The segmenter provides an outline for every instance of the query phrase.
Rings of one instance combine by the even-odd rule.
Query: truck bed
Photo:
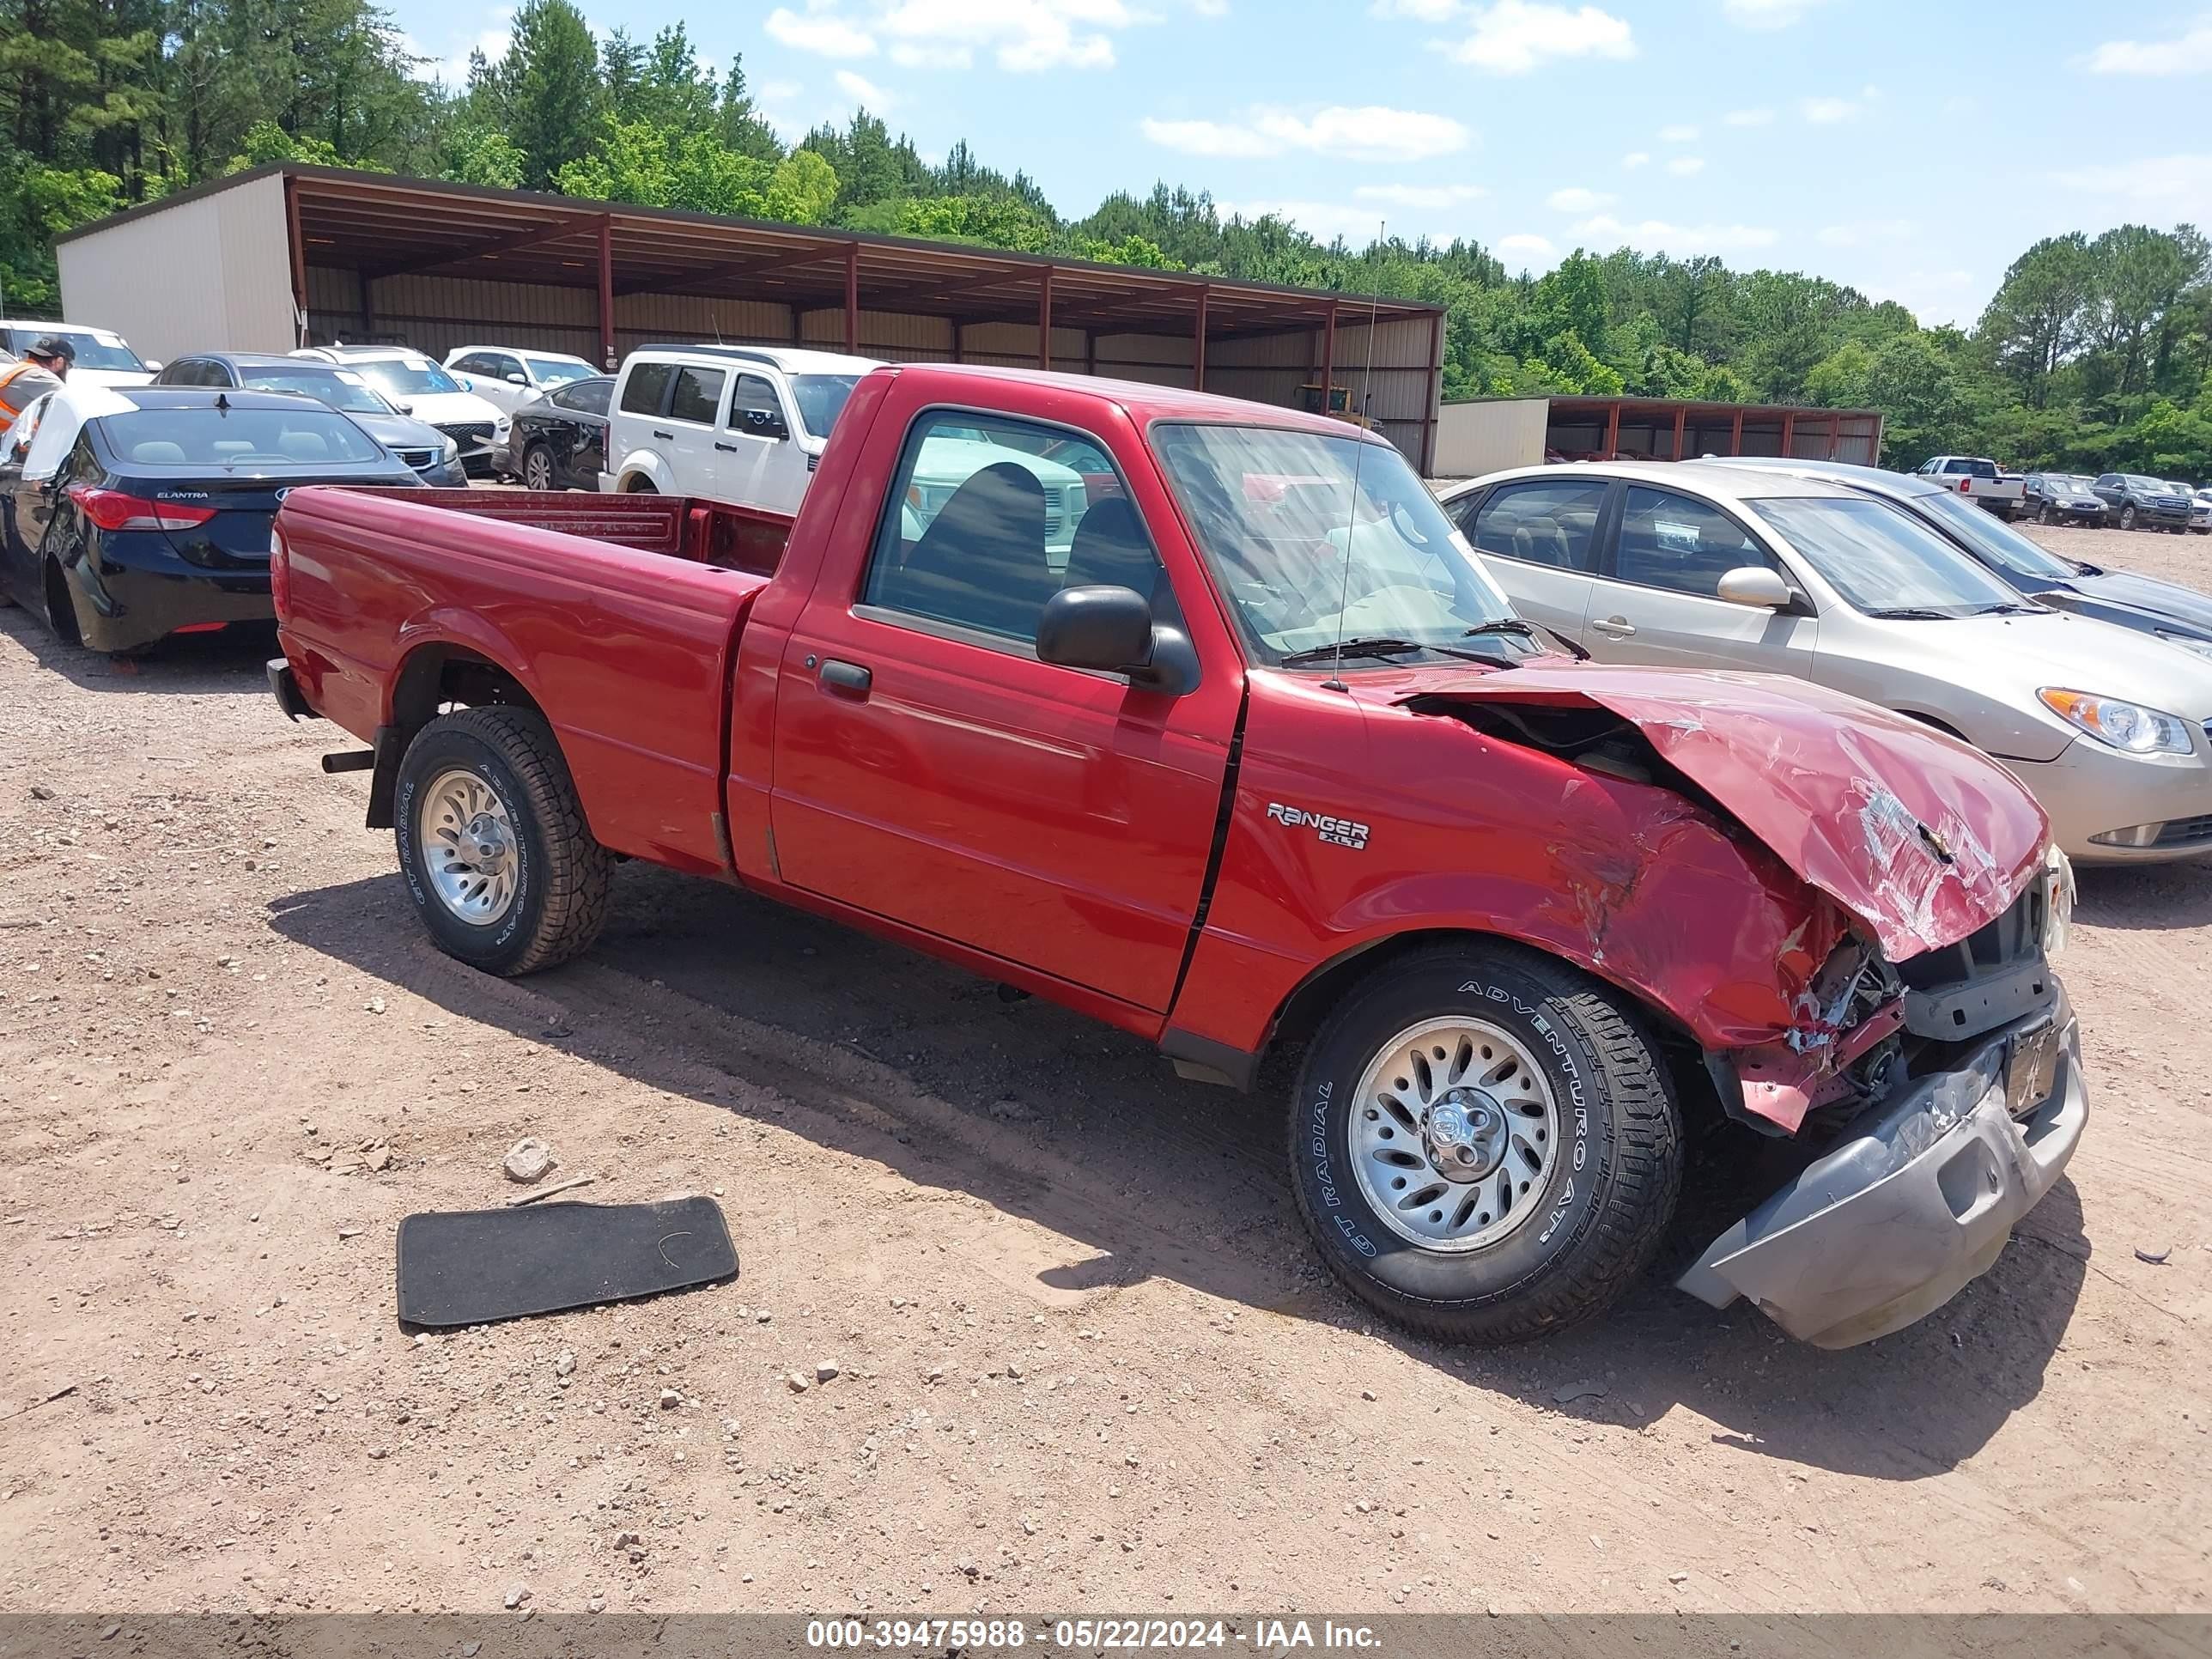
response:
[[[277,608],[297,673],[312,704],[342,727],[367,740],[450,699],[468,663],[501,664],[555,727],[598,838],[610,848],[697,873],[722,874],[730,867],[720,824],[728,687],[737,633],[784,552],[793,519],[773,513],[683,497],[486,489],[308,489],[287,498],[276,524],[284,544]]]

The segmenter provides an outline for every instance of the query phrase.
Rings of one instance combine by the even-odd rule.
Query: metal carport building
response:
[[[887,359],[1025,365],[1182,386],[1295,407],[1305,386],[1337,384],[1425,473],[1432,469],[1440,395],[1443,313],[1434,306],[1000,251],[291,163],[273,163],[130,210],[57,239],[65,318],[118,330],[153,359],[201,349],[286,350],[301,343],[401,342],[440,357],[459,344],[483,343],[567,351],[611,365],[639,344],[686,340],[806,344]]]

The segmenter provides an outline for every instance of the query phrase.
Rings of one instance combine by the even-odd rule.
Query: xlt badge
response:
[[[1315,812],[1272,801],[1267,807],[1267,817],[1289,829],[1312,828],[1322,842],[1355,850],[1365,850],[1370,833],[1368,824],[1339,817]]]

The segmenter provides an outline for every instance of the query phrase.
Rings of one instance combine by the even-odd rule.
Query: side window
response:
[[[1712,506],[1674,492],[1633,485],[1626,492],[1616,545],[1615,574],[1623,581],[1707,598],[1717,597],[1718,580],[1729,571],[1746,566],[1772,566],[1772,560],[1735,521]]]
[[[483,372],[482,354],[471,352],[464,354],[450,365],[452,371],[458,374],[479,374]]]
[[[1104,585],[1130,586],[1150,599],[1157,619],[1179,624],[1181,613],[1146,528],[1103,447],[1089,438],[997,417],[945,411],[923,415],[908,434],[890,501],[897,505],[880,524],[861,603],[1031,646],[1044,602],[1063,586]],[[1036,452],[1052,447],[1050,460]]]
[[[658,362],[635,363],[623,384],[620,408],[625,412],[653,416],[659,416],[675,372],[673,365]]]
[[[2117,475],[2107,474],[2100,476],[2096,480],[2093,488],[2100,489],[2112,489],[2117,488],[2118,481]]]
[[[603,416],[606,414],[612,388],[611,382],[602,379],[595,379],[562,388],[554,394],[554,401],[565,407],[589,414]]]
[[[1594,573],[1597,522],[1608,486],[1602,480],[1563,481],[1543,480],[1504,485],[1494,490],[1463,527],[1473,544],[1480,551],[1526,562]]]
[[[678,370],[668,410],[670,420],[710,425],[715,421],[726,375],[726,371],[684,367]]]
[[[522,374],[527,383],[527,375],[521,362],[515,357],[504,354],[492,354],[488,358],[490,374],[495,378],[503,379],[510,375]]]
[[[732,430],[762,439],[782,439],[789,436],[789,431],[775,386],[763,376],[742,373],[736,377],[727,424]]]

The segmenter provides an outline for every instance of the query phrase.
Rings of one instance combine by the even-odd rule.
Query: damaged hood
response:
[[[2047,841],[2047,820],[2027,789],[2001,766],[1961,742],[1856,698],[1805,682],[1760,674],[1538,661],[1506,672],[1420,668],[1387,677],[1389,700],[1601,708],[1637,726],[1662,758],[1698,785],[1804,881],[1826,893],[1872,929],[1893,962],[1960,941],[2004,912],[2039,871]],[[1386,679],[1364,677],[1360,692],[1383,692]]]

